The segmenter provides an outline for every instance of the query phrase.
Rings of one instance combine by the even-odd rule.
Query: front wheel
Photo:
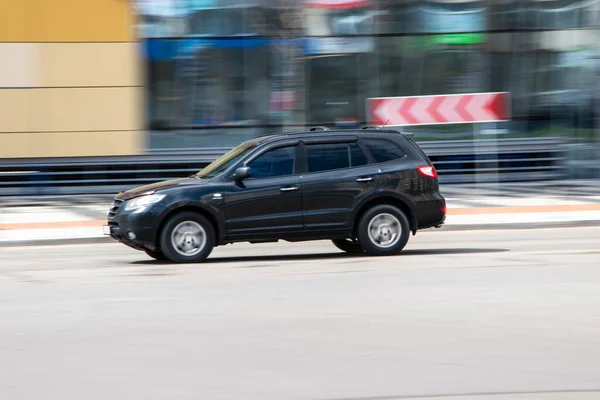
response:
[[[362,247],[360,245],[356,240],[346,239],[336,239],[332,240],[333,244],[339,249],[345,252],[350,253],[363,253],[364,251]]]
[[[360,220],[358,226],[358,241],[363,249],[370,255],[379,256],[384,256],[395,255],[401,252],[407,243],[409,238],[410,228],[408,220],[405,214],[396,207],[388,205],[380,205],[372,208],[365,213]]]
[[[193,212],[182,212],[171,217],[162,230],[160,237],[160,248],[168,260],[177,263],[198,263],[204,261],[213,250],[215,239],[215,235],[213,226],[203,215]]]

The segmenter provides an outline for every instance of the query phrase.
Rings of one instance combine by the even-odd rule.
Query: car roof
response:
[[[408,136],[412,136],[413,135],[392,129],[383,129],[375,127],[365,127],[361,129],[347,129],[331,130],[326,128],[319,127],[308,130],[289,132],[285,132],[278,134],[270,135],[259,138],[261,145],[282,140],[293,138],[299,139],[312,138],[320,138],[335,137],[353,135],[362,137],[374,134],[400,134]]]

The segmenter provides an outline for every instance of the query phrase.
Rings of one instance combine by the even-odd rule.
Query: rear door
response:
[[[355,205],[376,188],[378,170],[376,166],[372,165],[360,144],[353,138],[332,141],[314,140],[304,142],[305,167],[302,179],[303,194],[302,199],[304,228],[308,230],[331,230],[348,228],[352,226],[352,216]]]

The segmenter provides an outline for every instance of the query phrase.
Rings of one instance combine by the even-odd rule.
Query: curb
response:
[[[445,225],[440,228],[431,228],[420,231],[416,234],[436,231],[445,232],[505,230],[525,230],[548,229],[571,228],[600,227],[600,220],[593,221],[555,222],[547,222],[537,223],[534,225],[526,223],[486,224]],[[68,245],[120,243],[109,237],[93,237],[89,238],[48,239],[27,241],[10,241],[0,242],[0,248],[5,247],[25,247],[29,246],[33,247],[46,246]]]
[[[52,239],[35,240],[29,241],[8,241],[0,242],[0,248],[7,247],[25,247],[32,246],[30,247],[49,246],[68,245],[91,244],[96,244],[119,243],[113,239],[109,237],[93,237],[87,238],[83,238]]]
[[[50,229],[73,228],[94,228],[96,227],[101,228],[102,226],[107,224],[107,222],[102,220],[84,220],[82,221],[71,221],[49,222],[39,222],[17,223],[0,224],[0,231],[35,229]]]
[[[481,215],[506,214],[524,214],[529,213],[533,214],[540,213],[553,213],[581,211],[600,211],[600,204],[576,204],[572,205],[524,206],[509,206],[487,207],[463,208],[449,208],[447,211],[447,216]],[[0,224],[0,231],[4,231],[26,229],[46,229],[69,228],[101,227],[107,224],[107,220],[84,220],[80,221],[41,222],[14,223]]]
[[[493,214],[519,214],[532,213],[530,214],[545,213],[574,212],[583,211],[600,211],[600,204],[573,204],[571,205],[551,205],[529,206],[509,206],[487,207],[463,208],[449,208],[447,211],[447,215],[470,215]]]
[[[527,223],[480,224],[467,224],[445,225],[438,229],[441,231],[461,231],[484,230],[526,230],[545,229],[568,228],[593,227],[600,227],[600,220],[590,220],[586,221],[560,222],[541,222],[533,224]]]

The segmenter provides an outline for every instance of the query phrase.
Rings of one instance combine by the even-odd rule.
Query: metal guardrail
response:
[[[156,154],[129,156],[33,159],[0,161],[0,196],[26,196],[100,194],[113,194],[133,187],[168,179],[184,177],[197,172],[202,168],[226,152],[229,149],[211,149],[213,150],[184,154]]]
[[[565,179],[567,174],[566,167],[567,141],[562,138],[524,139],[486,139],[474,141],[442,141],[419,143],[421,147],[431,159],[437,169],[441,183],[467,183],[554,180]]]
[[[123,190],[157,181],[188,176],[196,172],[226,152],[228,147],[198,150],[174,150],[131,156],[25,159],[0,160],[0,196],[41,196],[113,194]],[[441,183],[457,183],[509,181],[554,180],[563,178],[565,174],[566,142],[559,138],[539,139],[510,139],[467,141],[440,141],[419,143],[437,168]]]

